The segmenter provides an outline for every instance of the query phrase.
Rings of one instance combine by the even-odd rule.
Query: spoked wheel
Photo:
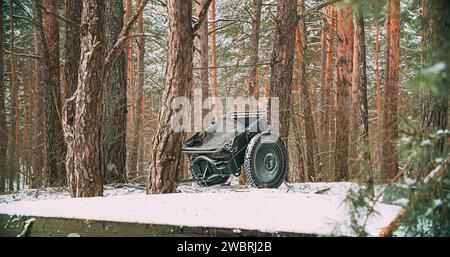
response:
[[[230,176],[231,175],[213,174],[212,174],[210,165],[207,161],[201,160],[196,162],[191,165],[190,170],[192,177],[200,180],[196,183],[201,186],[209,186],[226,183]]]
[[[288,156],[287,151],[283,142],[280,138],[273,134],[267,133],[261,133],[252,138],[246,150],[244,164],[244,170],[247,178],[247,182],[252,186],[260,188],[278,188],[284,180],[287,171],[288,163]]]

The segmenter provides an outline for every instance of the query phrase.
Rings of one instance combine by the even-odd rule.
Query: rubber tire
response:
[[[248,145],[246,149],[244,161],[244,171],[246,176],[247,184],[253,187],[262,188],[278,188],[282,184],[285,179],[288,167],[288,154],[285,146],[283,142],[279,136],[275,143],[280,147],[282,156],[284,157],[284,168],[278,176],[272,181],[268,183],[261,182],[257,177],[255,167],[252,161],[252,157],[256,148],[260,142],[263,137],[268,136],[276,136],[267,132],[258,134],[252,138]]]

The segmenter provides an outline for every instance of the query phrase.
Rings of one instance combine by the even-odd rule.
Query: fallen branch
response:
[[[29,233],[33,224],[36,220],[35,218],[32,218],[25,221],[25,223],[24,228],[20,234],[16,236],[19,237],[26,237]]]

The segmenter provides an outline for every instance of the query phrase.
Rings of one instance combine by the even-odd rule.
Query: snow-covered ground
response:
[[[275,192],[298,193],[311,193],[327,195],[345,196],[352,184],[347,182],[333,183],[317,182],[319,183],[284,183],[277,189],[271,189],[268,191]],[[64,188],[44,187],[46,188],[34,189],[28,189],[13,193],[0,195],[0,203],[8,203],[20,201],[51,200],[70,198],[69,192]],[[239,186],[237,180],[231,181],[231,185],[225,186],[220,185],[208,187],[200,187],[195,184],[181,185],[178,188],[178,192],[183,193],[198,193],[207,192],[214,193],[237,192],[244,192],[259,191],[259,189],[250,188],[245,186]],[[118,186],[108,185],[104,187],[104,197],[130,195],[141,195],[145,194],[145,190],[141,189],[139,185],[132,184],[128,186]]]
[[[349,183],[307,183],[283,184],[279,189],[255,189],[233,184],[226,186],[216,186],[205,188],[194,185],[183,185],[179,187],[179,193],[160,195],[146,195],[144,190],[137,188],[129,187],[115,188],[109,185],[105,189],[104,197],[71,199],[64,189],[47,188],[38,190],[26,190],[13,194],[0,196],[0,214],[54,217],[139,223],[150,224],[165,224],[187,226],[212,227],[237,229],[248,229],[273,232],[286,232],[325,235],[352,235],[347,207],[344,201],[347,190],[353,185]],[[378,204],[374,207],[379,214],[370,217],[366,230],[371,235],[378,235],[381,229],[390,223],[401,209],[397,206]]]

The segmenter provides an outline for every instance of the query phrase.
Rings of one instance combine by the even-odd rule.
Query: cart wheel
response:
[[[206,177],[202,180],[196,183],[200,186],[204,186],[205,187],[220,184],[226,183],[231,175],[216,176],[212,176],[208,168],[207,172]],[[190,172],[192,177],[195,178],[200,179],[203,177],[203,173],[207,165],[210,165],[205,161],[199,161],[190,167]]]
[[[260,188],[278,188],[284,180],[287,171],[288,163],[288,156],[287,151],[283,142],[280,138],[273,134],[267,133],[261,133],[252,138],[252,139],[247,147],[245,154],[244,169],[247,179],[247,183],[252,186]]]

